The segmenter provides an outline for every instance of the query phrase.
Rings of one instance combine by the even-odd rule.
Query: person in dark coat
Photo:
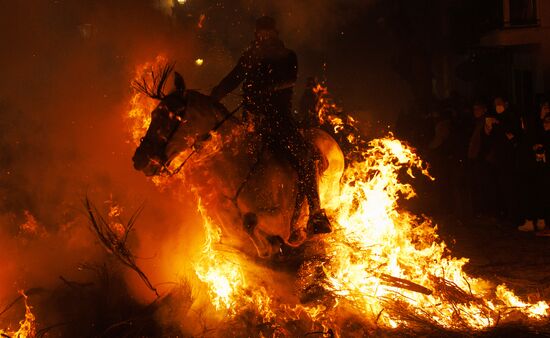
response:
[[[518,149],[522,136],[521,121],[511,108],[507,100],[502,97],[496,97],[494,100],[494,111],[486,116],[485,120],[484,133],[485,133],[483,143],[487,145],[486,161],[490,169],[493,188],[493,193],[496,198],[496,209],[497,217],[507,221],[514,222],[518,222],[518,170],[517,166],[518,154]]]
[[[234,68],[212,91],[211,96],[218,101],[234,90],[242,83],[242,87],[244,99],[243,106],[244,111],[250,114],[263,141],[275,154],[279,154],[286,158],[298,174],[300,192],[307,197],[309,212],[308,228],[315,233],[326,233],[331,231],[330,223],[323,209],[321,209],[316,174],[316,170],[312,148],[300,132],[292,116],[292,102],[293,90],[297,77],[297,57],[294,51],[287,48],[279,38],[274,18],[265,16],[258,19],[256,23],[255,39],[242,55]]]
[[[488,194],[491,188],[488,184],[488,169],[485,163],[486,144],[484,144],[484,137],[485,119],[488,112],[487,104],[482,98],[474,102],[472,109],[473,117],[473,126],[469,140],[467,154],[469,174],[470,174],[470,191],[473,211],[476,216],[480,216],[489,212],[491,207],[490,202],[491,195]]]
[[[517,229],[521,231],[532,231],[536,230],[543,231],[538,235],[549,236],[550,232],[546,227],[546,222],[550,216],[549,212],[550,208],[550,132],[550,102],[544,101],[541,105],[540,114],[537,118],[537,123],[531,125],[525,142],[523,151],[521,183],[521,200],[524,223]]]

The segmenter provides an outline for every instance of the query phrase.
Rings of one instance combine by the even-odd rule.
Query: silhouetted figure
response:
[[[522,154],[520,184],[520,188],[523,224],[517,228],[521,231],[530,231],[539,230],[543,236],[549,236],[550,232],[546,227],[546,223],[550,215],[550,120],[550,101],[544,101],[540,107],[540,113],[537,118],[527,131],[527,135]]]
[[[494,195],[496,199],[496,209],[497,215],[511,221],[517,221],[518,204],[517,201],[518,196],[517,189],[517,155],[518,147],[521,137],[521,124],[520,120],[517,116],[510,108],[508,101],[502,97],[496,97],[494,100],[494,111],[486,117],[484,129],[488,146],[487,161],[491,168],[491,175],[495,180],[493,190]]]
[[[301,191],[307,198],[309,209],[309,215],[308,228],[312,229],[314,233],[325,233],[331,231],[330,224],[324,212],[320,207],[320,202],[316,177],[316,170],[312,148],[300,132],[292,116],[292,102],[293,90],[297,76],[297,58],[295,52],[285,47],[284,43],[279,38],[274,19],[264,16],[257,20],[256,25],[255,39],[242,55],[233,70],[213,89],[211,95],[215,100],[220,100],[242,83],[244,98],[243,108],[246,112],[251,114],[258,131],[262,137],[264,143],[276,154],[280,154],[286,158],[297,172]]]
[[[486,102],[482,100],[475,101],[472,108],[473,122],[473,129],[469,138],[467,155],[468,163],[468,170],[470,178],[470,194],[473,212],[477,217],[490,211],[488,207],[488,198],[492,197],[487,192],[495,188],[489,185],[489,168],[486,163],[485,158],[487,151],[487,145],[485,141],[485,136],[484,132],[485,124],[485,119],[488,112],[488,108]]]

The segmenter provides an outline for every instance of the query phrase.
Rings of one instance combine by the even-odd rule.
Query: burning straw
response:
[[[197,261],[196,272],[200,280],[208,286],[211,302],[227,324],[240,320],[250,323],[250,312],[256,315],[256,335],[295,336],[310,333],[328,336],[348,335],[354,332],[363,335],[381,330],[410,332],[471,334],[518,322],[534,326],[547,325],[549,305],[544,301],[534,303],[524,302],[504,285],[496,286],[488,281],[468,276],[462,269],[469,259],[453,257],[430,220],[410,213],[399,206],[399,200],[413,198],[415,194],[413,187],[402,179],[408,175],[407,182],[416,175],[424,175],[431,179],[427,166],[411,148],[391,135],[373,140],[367,145],[356,135],[351,133],[344,138],[349,142],[355,142],[339,191],[321,195],[337,197],[322,202],[336,229],[330,234],[312,239],[306,246],[316,247],[312,255],[302,257],[304,263],[296,277],[296,285],[287,287],[304,292],[292,302],[277,293],[278,285],[269,285],[270,281],[260,276],[262,269],[245,269],[248,260],[234,252],[229,253],[216,249],[216,244],[223,239],[223,225],[214,223],[208,216],[208,211],[199,205],[207,236],[202,256]],[[320,120],[333,125],[332,131],[337,134],[347,130],[340,111],[329,98],[326,89],[318,88]],[[110,235],[104,221],[102,227],[96,227],[100,233],[107,232],[102,242],[131,266],[135,265],[116,236]],[[130,115],[134,124],[133,134],[143,126],[143,121],[149,118],[146,106],[136,106],[135,99]],[[180,175],[158,184],[165,188],[177,183]],[[221,335],[227,334],[222,324]],[[262,284],[252,282],[264,279]],[[321,184],[320,189],[329,189]],[[346,120],[356,122],[352,117]],[[141,120],[136,111],[141,112]]]

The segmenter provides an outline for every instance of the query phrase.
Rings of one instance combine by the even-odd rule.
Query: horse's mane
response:
[[[172,72],[176,64],[172,63],[173,64],[166,64],[158,69],[157,71],[151,67],[149,74],[151,79],[151,84],[150,86],[147,78],[144,73],[139,80],[134,80],[132,83],[133,88],[138,91],[154,99],[161,100],[165,97],[164,90],[165,85],[167,80],[169,76]]]
[[[197,90],[190,89],[186,91],[186,95],[187,99],[191,102],[195,102],[199,101],[206,105],[211,105],[211,106],[215,113],[219,113],[223,118],[231,114],[227,107],[218,101],[215,100],[210,96],[202,93]]]

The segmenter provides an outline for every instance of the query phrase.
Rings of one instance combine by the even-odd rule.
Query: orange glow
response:
[[[140,139],[144,136],[151,121],[151,113],[155,108],[158,103],[151,99],[146,95],[138,91],[135,91],[131,98],[129,111],[127,115],[127,120],[130,127],[131,135],[131,139],[134,144],[139,145]],[[156,65],[167,64],[167,58],[159,54],[153,62],[147,62],[137,67],[135,71],[135,81],[144,78],[150,81],[151,79],[151,73]]]
[[[198,28],[201,29],[203,28],[205,19],[206,19],[206,15],[205,14],[201,14],[199,20],[198,24],[197,25]]]
[[[401,182],[404,175],[414,178],[415,173],[431,178],[426,165],[413,149],[391,135],[373,140],[361,150],[364,160],[348,163],[339,187],[328,186],[320,182],[320,193],[323,205],[334,226],[333,233],[310,240],[322,247],[324,258],[304,262],[296,279],[298,284],[311,279],[322,292],[323,302],[300,303],[288,300],[279,289],[281,285],[270,284],[270,274],[239,252],[218,249],[223,237],[223,227],[212,219],[203,205],[212,205],[198,199],[197,205],[203,220],[205,240],[202,250],[194,265],[195,274],[207,288],[211,305],[225,318],[232,318],[252,308],[263,321],[275,322],[282,326],[293,320],[307,320],[316,328],[344,331],[345,319],[354,314],[353,319],[365,327],[400,328],[415,326],[414,320],[445,329],[473,332],[485,329],[520,318],[532,324],[547,322],[549,311],[549,304],[542,300],[532,303],[523,301],[504,285],[495,285],[489,281],[469,276],[462,270],[468,258],[454,258],[437,233],[437,228],[430,219],[412,214],[399,205],[400,199],[410,199],[416,195],[412,185]],[[348,123],[356,123],[352,117],[345,121],[332,113],[340,110],[330,99],[327,88],[319,85],[314,89],[319,98],[318,115],[322,123],[329,123],[337,133]],[[150,103],[143,102],[138,114],[133,108],[129,115],[135,121],[131,130],[135,140],[143,135],[148,124]],[[182,174],[171,179],[156,181],[163,188],[168,188],[183,178]],[[294,285],[288,285],[286,292],[294,292]],[[356,139],[352,134],[348,139],[352,143]]]

